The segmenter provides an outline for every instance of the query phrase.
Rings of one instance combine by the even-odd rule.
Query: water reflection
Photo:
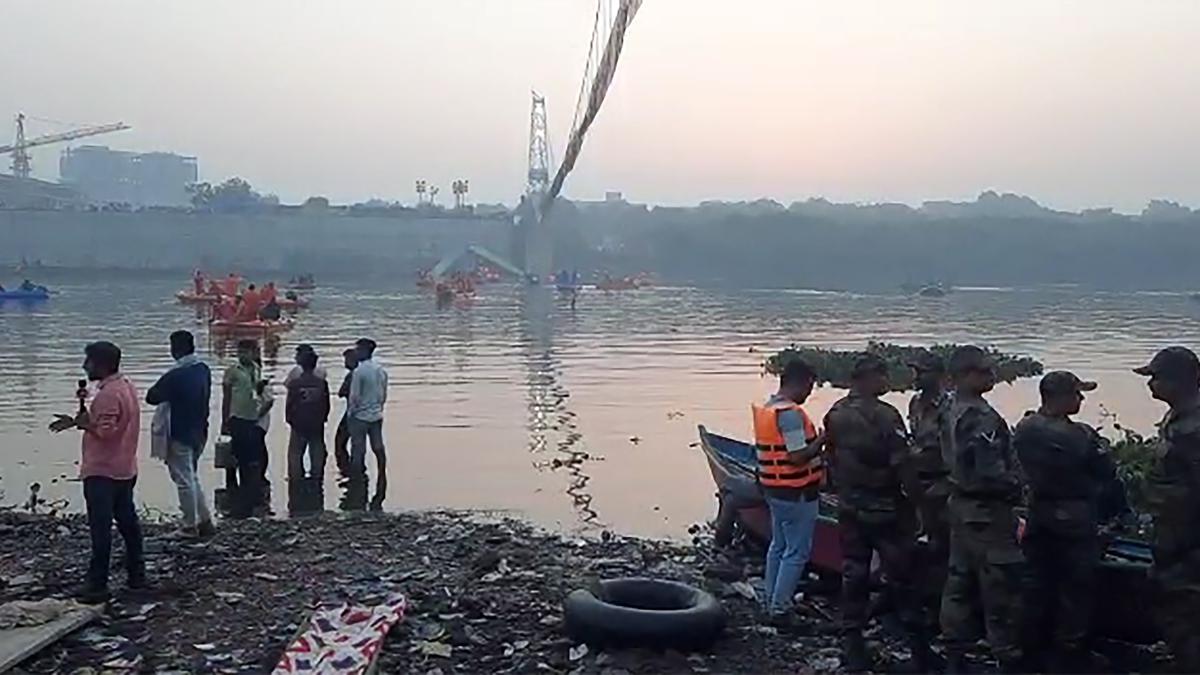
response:
[[[522,335],[526,350],[529,450],[534,456],[534,467],[541,471],[565,472],[569,478],[566,493],[570,498],[581,522],[588,524],[596,524],[600,516],[592,506],[593,496],[587,487],[592,477],[584,470],[591,457],[582,447],[582,436],[576,424],[576,413],[567,407],[571,396],[561,382],[561,363],[554,354],[554,337],[556,313],[555,292],[544,288],[527,288],[522,295]],[[549,456],[551,449],[555,456]]]

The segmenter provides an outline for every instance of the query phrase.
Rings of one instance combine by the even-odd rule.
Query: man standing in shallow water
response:
[[[238,344],[238,360],[226,369],[223,381],[222,416],[222,432],[231,437],[232,451],[237,463],[236,482],[230,486],[234,489],[232,515],[241,518],[249,517],[261,506],[263,499],[263,463],[266,456],[264,437],[258,426],[265,405],[261,393],[261,371],[257,362],[258,344],[253,340],[241,340]]]
[[[366,446],[369,437],[371,448],[377,459],[377,482],[376,493],[370,504],[372,510],[381,510],[386,493],[386,458],[382,429],[384,408],[387,397],[388,377],[386,372],[373,358],[377,343],[367,337],[356,341],[357,361],[350,383],[347,406],[348,428],[350,436],[350,463],[351,473],[347,497],[347,509],[360,510],[365,507],[367,491],[366,458]]]

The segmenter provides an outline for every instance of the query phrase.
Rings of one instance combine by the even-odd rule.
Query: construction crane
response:
[[[29,178],[31,171],[31,158],[27,150],[31,148],[129,129],[132,127],[121,122],[80,128],[58,133],[49,134],[27,139],[25,129],[25,115],[19,112],[16,117],[16,133],[15,142],[10,145],[0,145],[0,153],[11,153],[11,167],[13,175],[19,178]]]

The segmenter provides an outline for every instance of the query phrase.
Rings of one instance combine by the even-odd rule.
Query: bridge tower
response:
[[[552,165],[550,145],[548,138],[545,98],[534,91],[532,96],[529,137],[527,183],[520,212],[514,255],[516,264],[528,274],[543,282],[548,280],[553,270],[553,234],[542,212],[543,204],[550,185]]]

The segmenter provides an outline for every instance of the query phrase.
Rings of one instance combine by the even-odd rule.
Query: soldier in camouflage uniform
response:
[[[873,553],[878,553],[891,592],[909,633],[915,667],[920,671],[928,670],[931,656],[920,604],[913,583],[916,518],[913,504],[904,491],[918,489],[911,462],[909,443],[902,416],[895,408],[877,398],[889,389],[886,363],[874,356],[866,355],[855,363],[849,395],[835,403],[825,417],[826,445],[839,502],[839,526],[843,558],[843,603],[845,664],[850,672],[863,672],[871,668],[862,633],[868,619],[870,568]]]
[[[1114,478],[1115,468],[1107,452],[1107,445],[1093,427],[1069,418],[1078,413],[1086,392],[1096,389],[1096,383],[1083,381],[1071,372],[1059,371],[1045,375],[1039,385],[1042,403],[1038,411],[1028,414],[1014,429],[1013,445],[1028,483],[1029,508],[1023,546],[1028,563],[1024,621],[1026,665],[1037,672],[1086,672],[1096,669],[1085,645],[1090,623],[1097,568],[1101,557],[1099,497]]]
[[[949,364],[955,391],[942,417],[942,447],[951,485],[948,507],[951,529],[949,569],[941,607],[941,624],[947,647],[949,672],[964,672],[964,652],[978,637],[976,617],[983,615],[987,640],[1005,672],[1015,672],[1021,668],[1019,633],[1021,578],[1024,557],[1017,541],[1017,519],[1013,509],[1020,503],[1021,487],[1016,461],[1011,448],[1010,431],[1005,421],[982,397],[995,386],[994,366],[985,352],[976,346],[963,346],[954,351]]]
[[[1148,365],[1134,371],[1150,377],[1149,387],[1154,398],[1165,402],[1171,407],[1159,427],[1159,444],[1156,464],[1149,477],[1147,489],[1147,502],[1154,519],[1153,553],[1154,559],[1152,574],[1159,593],[1155,603],[1161,628],[1173,653],[1178,671],[1200,673],[1200,361],[1193,352],[1183,347],[1170,347],[1159,352]]]
[[[944,388],[945,364],[939,356],[927,351],[909,364],[914,372],[914,385],[918,392],[911,398],[908,408],[908,422],[912,439],[914,466],[920,485],[920,492],[916,496],[922,531],[928,541],[922,561],[922,575],[921,592],[924,599],[933,599],[935,607],[939,604],[946,577],[950,537],[946,503],[949,492],[949,481],[941,450],[940,415],[948,397]]]

